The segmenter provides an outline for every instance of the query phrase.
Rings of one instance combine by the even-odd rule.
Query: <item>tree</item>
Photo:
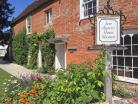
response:
[[[12,7],[12,6],[9,2],[8,4],[8,0],[0,0],[0,34],[2,34],[2,30],[5,28],[9,27],[11,22],[9,19],[13,13],[14,11],[14,7]]]

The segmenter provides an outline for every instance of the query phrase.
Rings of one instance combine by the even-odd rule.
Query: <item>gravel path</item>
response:
[[[29,77],[33,74],[39,74],[32,70],[30,70],[24,67],[13,63],[9,63],[5,61],[4,62],[1,58],[0,61],[0,68],[14,76],[18,78],[22,78],[24,76],[28,76]],[[49,78],[50,76],[46,74],[40,74],[38,75],[43,76],[41,77],[46,76]]]

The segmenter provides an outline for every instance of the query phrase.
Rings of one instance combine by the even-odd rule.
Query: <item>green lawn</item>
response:
[[[6,83],[8,80],[11,80],[11,75],[10,74],[6,72],[1,69],[0,70],[0,96],[3,96],[5,91]],[[4,83],[5,83],[5,84],[4,85]]]

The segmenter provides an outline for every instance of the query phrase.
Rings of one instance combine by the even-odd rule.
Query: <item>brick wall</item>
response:
[[[67,59],[67,63],[78,63],[83,62],[87,60],[92,59],[96,57],[96,51],[92,51],[88,50],[88,46],[92,45],[94,41],[93,38],[94,34],[92,29],[91,31],[90,21],[88,19],[82,20],[80,22],[80,0],[55,0],[53,3],[44,5],[40,8],[35,11],[36,12],[31,13],[32,17],[32,32],[43,32],[45,29],[44,21],[45,11],[46,11],[51,8],[52,8],[53,20],[53,26],[52,26],[57,36],[58,35],[70,35],[69,42],[68,40],[67,47],[68,50],[68,48],[73,47],[77,47],[77,51],[73,52],[75,53],[71,53],[67,50]],[[138,4],[137,0],[111,0],[114,8],[124,10],[122,11],[126,14],[127,20],[125,27],[126,25],[126,28],[137,28],[138,24],[137,19],[138,21]],[[25,20],[22,20],[22,22],[20,22],[14,26],[14,28],[15,32],[24,27],[25,27]],[[99,0],[100,2],[99,6],[101,10],[102,9],[105,3],[105,0]]]
[[[111,0],[111,4],[114,10],[122,10],[122,11],[126,17],[127,18],[127,22],[126,20],[124,27],[125,25],[125,29],[126,29],[130,28],[128,29],[134,29],[138,28],[138,1],[136,0]],[[100,2],[100,7],[102,10],[103,6],[104,4],[105,6],[105,1],[107,0],[99,0]]]

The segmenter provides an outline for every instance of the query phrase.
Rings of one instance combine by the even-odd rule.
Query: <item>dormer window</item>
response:
[[[97,0],[80,0],[80,19],[84,19],[87,18],[93,14],[93,13],[97,11]]]

